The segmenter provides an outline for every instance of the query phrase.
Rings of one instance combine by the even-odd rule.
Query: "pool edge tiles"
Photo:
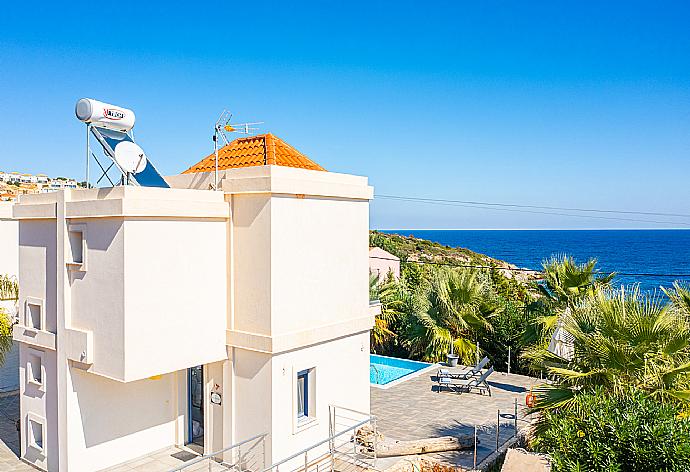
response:
[[[380,355],[376,354],[370,354],[370,366],[376,363],[371,363],[374,358],[386,359],[400,363],[407,364],[423,365],[424,367],[419,368],[418,370],[414,370],[400,377],[383,384],[378,384],[370,382],[370,386],[381,389],[387,389],[410,379],[417,377],[422,374],[430,371],[439,368],[441,364],[435,363],[430,363]]]

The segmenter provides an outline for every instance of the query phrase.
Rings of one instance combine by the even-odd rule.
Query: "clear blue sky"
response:
[[[100,2],[103,8],[77,2],[7,3],[0,18],[0,169],[84,177],[84,127],[74,116],[73,107],[79,97],[90,97],[132,108],[137,114],[136,137],[163,174],[178,173],[211,151],[211,128],[218,114],[227,106],[239,121],[265,121],[262,129],[280,136],[331,171],[368,175],[377,193],[467,200],[690,213],[690,8],[686,2],[406,2],[331,3],[199,2]],[[371,224],[373,228],[507,228],[638,227],[666,225],[572,218],[376,200],[372,205]]]

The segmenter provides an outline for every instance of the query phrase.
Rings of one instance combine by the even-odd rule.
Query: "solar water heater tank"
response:
[[[82,98],[76,104],[75,111],[77,118],[81,121],[102,128],[125,132],[131,130],[135,123],[135,115],[133,111],[128,109],[95,100],[87,98]]]

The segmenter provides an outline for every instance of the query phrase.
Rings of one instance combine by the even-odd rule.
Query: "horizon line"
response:
[[[684,227],[682,228],[370,228],[370,230],[377,231],[623,231],[627,230],[638,231],[654,231],[659,230],[663,231],[674,230],[690,231],[690,228]]]

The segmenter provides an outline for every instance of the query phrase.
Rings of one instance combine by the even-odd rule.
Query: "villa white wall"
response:
[[[272,397],[272,385],[271,354],[233,348],[234,376],[233,412],[234,416],[234,434],[233,443],[264,433],[271,433]],[[271,453],[270,439],[266,444],[267,462],[270,463]],[[226,414],[225,421],[232,421],[233,417]]]
[[[267,166],[229,171],[222,175],[223,190],[231,193],[225,199],[231,202],[232,217],[233,309],[229,335],[234,373],[232,413],[226,409],[225,421],[232,419],[234,427],[233,441],[238,441],[263,433],[270,433],[267,445],[267,461],[274,462],[328,437],[328,405],[341,406],[369,412],[369,329],[372,323],[368,297],[368,201],[372,193],[365,178],[306,170]],[[314,368],[315,418],[305,423],[297,423],[296,375],[299,371]],[[172,179],[180,185],[191,178]],[[204,179],[195,177],[194,182],[203,186]]]
[[[118,464],[128,459],[139,457],[176,444],[177,432],[177,419],[180,415],[177,400],[178,375],[185,376],[185,371],[164,375],[159,378],[123,383],[87,373],[79,369],[70,368],[67,407],[68,436],[67,441],[70,472],[91,472]]]
[[[125,342],[126,370],[125,381],[142,378],[226,359],[227,299],[226,222],[222,220],[194,219],[190,220],[126,220],[125,225]]]
[[[242,194],[231,196],[231,205],[233,232],[233,244],[232,261],[234,272],[234,289],[233,294],[234,314],[234,330],[265,335],[269,335],[271,330],[271,291],[272,281],[271,272],[272,268],[271,221],[272,215],[271,208],[272,200],[269,194]]]
[[[32,448],[23,447],[23,458],[46,470],[92,471],[132,459],[184,441],[184,415],[186,396],[184,369],[181,375],[168,374],[188,367],[226,359],[227,293],[227,221],[229,209],[220,193],[123,187],[108,189],[70,191],[24,197],[13,211],[20,222],[20,264],[21,306],[28,296],[45,300],[46,331],[33,341],[31,331],[21,326],[15,328],[14,338],[22,342],[22,386],[26,381],[26,354],[39,340],[44,349],[45,387],[39,396],[22,387],[21,398],[24,444],[26,440],[26,420],[29,414],[46,424],[45,451],[39,457]],[[85,264],[78,270],[65,270],[67,257],[62,249],[70,224],[85,230],[86,248]],[[82,346],[89,351],[87,363],[75,363],[74,346]],[[92,334],[92,345],[82,340],[80,332]]]
[[[296,198],[292,196],[274,196],[271,200],[271,304],[275,307],[272,312],[271,331],[274,336],[365,317],[368,309],[368,201],[321,198]]]
[[[19,348],[20,404],[20,414],[22,418],[21,445],[21,456],[30,463],[50,472],[59,471],[58,456],[58,412],[56,387],[57,383],[57,360],[55,351],[43,351],[44,371],[44,386],[41,390],[34,385],[27,382],[27,372],[28,354],[41,351],[21,344]],[[29,415],[33,418],[42,419],[45,425],[44,449],[42,453],[30,446],[27,433],[26,419]]]
[[[226,359],[225,331],[227,326],[227,217],[230,211],[221,194],[209,192],[136,188],[121,188],[98,193],[88,190],[70,192],[66,210],[67,224],[85,229],[87,250],[84,270],[70,270],[69,298],[70,307],[69,328],[89,332],[93,334],[93,363],[88,367],[90,372],[125,382],[133,381],[190,367]]]
[[[123,379],[125,375],[125,353],[124,349],[125,323],[125,301],[124,224],[123,219],[111,218],[103,218],[98,220],[80,219],[71,219],[70,224],[85,225],[87,233],[86,272],[71,272],[70,294],[71,306],[71,327],[93,332],[94,336],[94,364],[91,368],[94,373],[116,379]]]
[[[137,380],[225,358],[226,300],[227,283],[225,257],[226,226],[223,220],[196,220],[99,218],[95,219],[71,219],[70,224],[86,226],[88,251],[86,272],[72,272],[71,297],[71,328],[94,332],[94,361],[91,372],[123,381]]]
[[[22,443],[21,454],[24,459],[37,466],[51,472],[58,470],[58,418],[57,395],[57,356],[55,350],[39,348],[22,343],[19,348],[20,406],[20,413],[22,421]],[[57,333],[56,300],[56,256],[57,234],[54,221],[43,219],[21,221],[19,225],[19,242],[20,324],[24,324],[24,311],[27,297],[43,300],[45,304],[45,330],[52,333]],[[46,427],[46,435],[44,439],[44,452],[40,453],[28,445],[26,420],[29,415],[43,420]],[[27,357],[30,352],[41,352],[43,356],[44,385],[41,390],[27,383]]]
[[[369,331],[278,355],[272,359],[272,389],[271,448],[273,462],[277,461],[328,437],[329,417],[329,405],[344,407],[368,413],[370,408],[369,365]],[[297,420],[297,373],[307,369],[314,369],[315,416],[312,421],[308,421],[302,426]]]
[[[276,355],[235,348],[233,357],[234,367],[234,408],[224,407],[224,421],[229,422],[234,417],[234,438],[225,445],[265,433],[270,433],[266,445],[267,462],[275,462],[328,437],[329,415],[329,404],[369,413],[369,332],[365,331],[335,340]],[[303,424],[297,422],[297,400],[296,377],[298,372],[314,368],[314,419]],[[223,388],[227,405],[230,387],[227,381]]]

